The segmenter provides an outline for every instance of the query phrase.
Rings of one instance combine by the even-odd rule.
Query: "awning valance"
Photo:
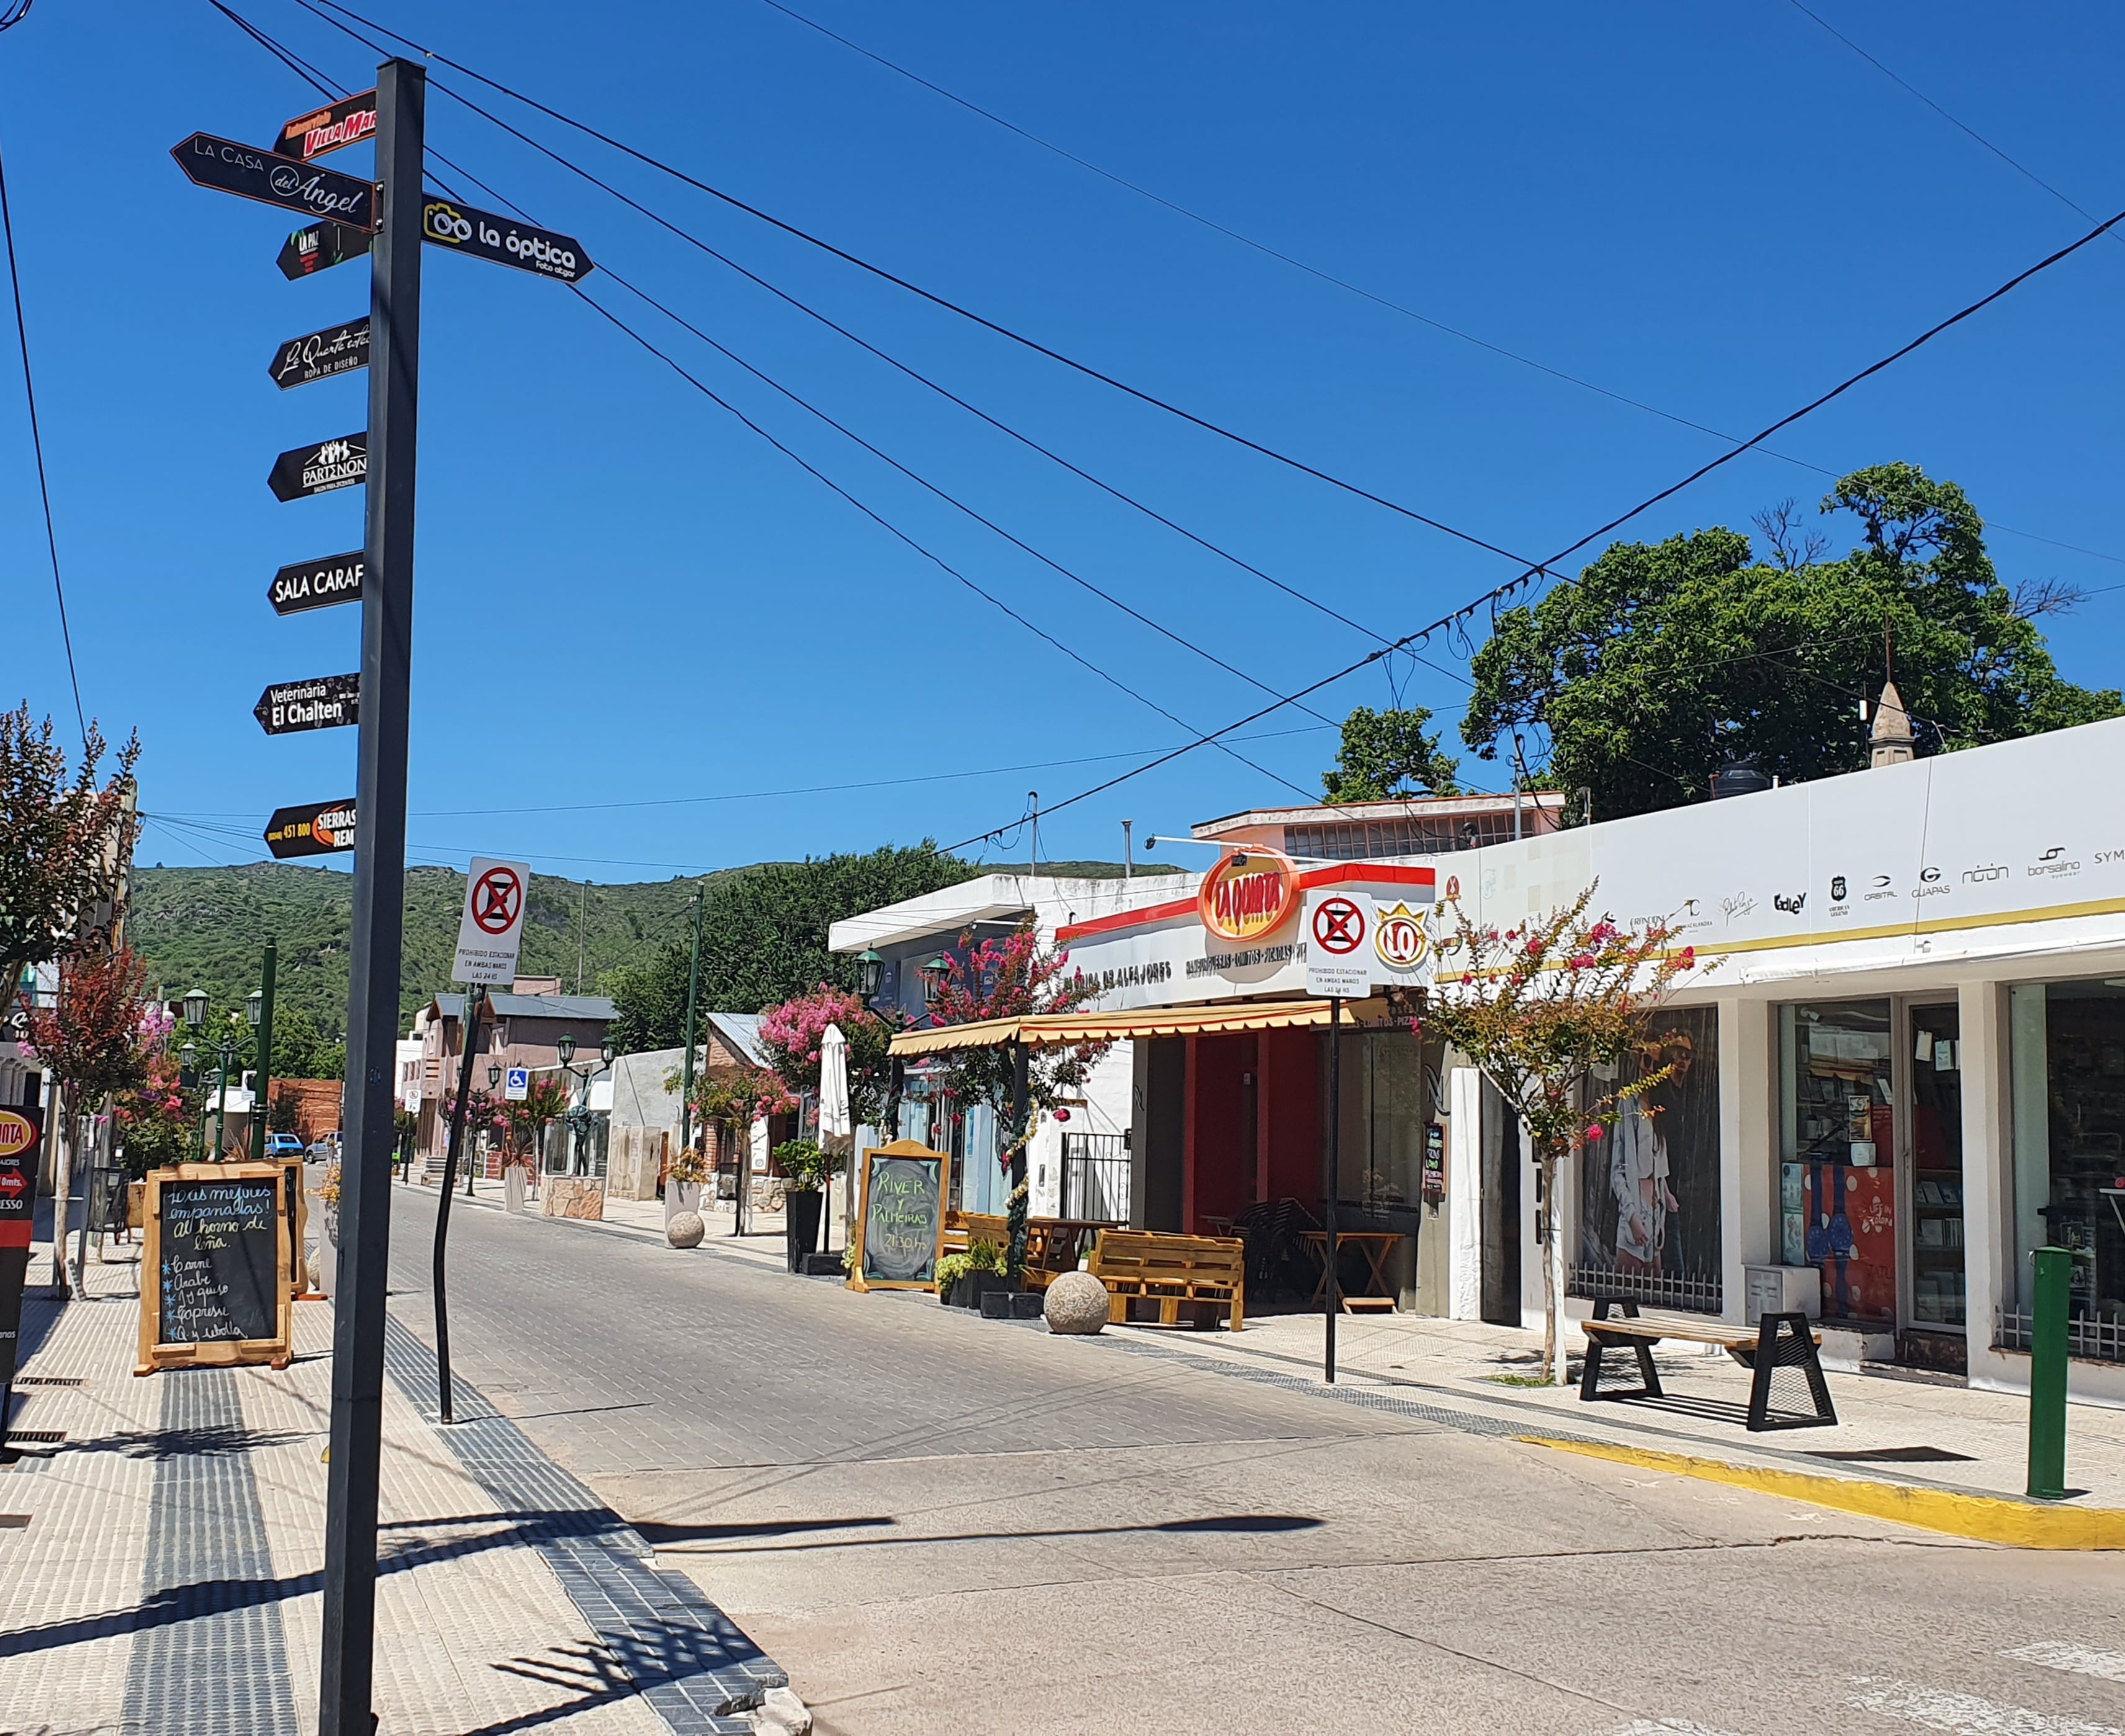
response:
[[[1058,1047],[1143,1037],[1220,1034],[1329,1025],[1331,1009],[1326,1000],[1233,1003],[1116,1013],[1030,1015],[902,1033],[892,1039],[891,1053],[907,1057],[1021,1042],[1032,1047]]]

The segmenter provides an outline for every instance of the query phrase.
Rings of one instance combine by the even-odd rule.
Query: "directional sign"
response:
[[[269,485],[277,497],[284,502],[309,497],[365,482],[368,459],[366,430],[280,454],[269,474]]]
[[[374,137],[377,122],[377,96],[375,90],[344,98],[309,114],[290,120],[281,125],[276,153],[304,162]]]
[[[506,984],[514,981],[531,873],[527,864],[474,858],[470,865],[453,972],[455,980],[469,984]]]
[[[370,322],[366,314],[353,321],[285,341],[277,346],[269,366],[269,375],[282,390],[365,367],[369,365]]]
[[[323,222],[291,232],[276,259],[282,275],[291,281],[370,254],[372,238],[367,232],[332,222]]]
[[[171,153],[195,185],[247,198],[366,232],[375,228],[375,187],[370,181],[290,160],[266,150],[199,133],[172,148]]]
[[[271,852],[277,860],[352,850],[356,840],[356,802],[351,797],[336,802],[285,807],[274,812],[263,835]]]
[[[354,552],[283,567],[276,573],[269,589],[269,600],[277,614],[284,616],[325,606],[360,601],[365,557],[363,551]]]
[[[254,715],[269,736],[358,724],[359,674],[351,673],[268,686],[254,708]]]
[[[526,1100],[529,1095],[530,1070],[529,1067],[509,1067],[506,1071],[504,1090],[504,1101],[520,1102]]]
[[[426,242],[501,264],[571,283],[578,281],[595,268],[581,244],[574,238],[437,198],[431,198],[423,205],[422,235]]]

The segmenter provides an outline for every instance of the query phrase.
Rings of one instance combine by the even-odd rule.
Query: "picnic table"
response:
[[[1355,1245],[1364,1254],[1369,1269],[1368,1288],[1359,1293],[1343,1292],[1340,1296],[1344,1312],[1366,1310],[1392,1312],[1397,1306],[1393,1284],[1384,1269],[1386,1262],[1403,1237],[1399,1231],[1351,1230],[1337,1232],[1338,1248]],[[1300,1232],[1303,1239],[1321,1262],[1321,1274],[1311,1299],[1317,1306],[1323,1301],[1328,1280],[1327,1233],[1325,1230],[1309,1230]]]

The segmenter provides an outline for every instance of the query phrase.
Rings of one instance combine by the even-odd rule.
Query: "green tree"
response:
[[[1461,793],[1457,779],[1458,761],[1440,751],[1440,732],[1425,729],[1434,714],[1423,707],[1378,711],[1359,706],[1350,712],[1343,723],[1336,766],[1322,774],[1325,799],[1331,803],[1373,802],[1413,794],[1454,795]]]
[[[1472,665],[1476,686],[1461,734],[1482,758],[1492,759],[1521,732],[1547,745],[1544,783],[1591,792],[1594,814],[1608,818],[1706,799],[1711,774],[1731,759],[1753,755],[1764,772],[1794,782],[1863,768],[1868,758],[1859,701],[1879,693],[1889,661],[1925,754],[2048,731],[2120,714],[2119,692],[2085,689],[2061,679],[2033,619],[2063,600],[2055,589],[2014,594],[1999,581],[1984,545],[1982,521],[1958,486],[1896,463],[1843,478],[1821,505],[1859,520],[1862,541],[1841,559],[1824,562],[1820,538],[1797,539],[1789,508],[1758,518],[1771,558],[1759,561],[1747,536],[1717,526],[1656,544],[1618,543],[1536,605],[1506,612]]]
[[[832,922],[964,881],[982,871],[926,843],[912,848],[893,847],[788,863],[770,863],[713,877],[704,883],[700,1005],[720,1011],[755,1013],[826,983],[849,990],[857,987],[855,961],[827,950],[827,931]],[[601,986],[617,1003],[613,1033],[622,1053],[674,1047],[683,1043],[691,939],[682,933],[648,962],[607,974]]]

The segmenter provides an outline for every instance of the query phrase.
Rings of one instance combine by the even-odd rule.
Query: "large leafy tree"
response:
[[[1457,760],[1440,750],[1440,732],[1426,730],[1433,714],[1428,708],[1413,708],[1378,711],[1363,706],[1352,709],[1343,723],[1336,766],[1322,774],[1325,799],[1332,804],[1374,802],[1418,794],[1452,795],[1459,793]]]
[[[1959,487],[1900,463],[1860,470],[1840,480],[1821,508],[1857,519],[1861,540],[1841,559],[1825,560],[1820,537],[1796,535],[1789,510],[1758,520],[1770,558],[1760,560],[1747,536],[1717,527],[1655,544],[1620,543],[1535,605],[1506,612],[1472,665],[1476,684],[1462,736],[1482,757],[1511,756],[1523,740],[1550,784],[1590,791],[1595,816],[1609,818],[1707,798],[1711,774],[1731,759],[1753,755],[1764,772],[1792,781],[1858,769],[1867,764],[1867,737],[1858,702],[1878,694],[1891,665],[1924,755],[2079,724],[2121,713],[2119,692],[2084,689],[2060,678],[2034,619],[2061,602],[2055,590],[2014,594],[2000,581],[1983,543],[1983,522]]]
[[[835,855],[801,863],[770,863],[716,877],[704,883],[700,1006],[722,1011],[755,1013],[826,983],[851,991],[857,987],[855,962],[827,950],[827,932],[832,922],[959,882],[982,871],[926,842],[918,846]],[[614,1035],[623,1052],[675,1047],[683,1042],[692,941],[681,931],[650,962],[609,974],[602,986],[617,1003]]]
[[[91,725],[78,762],[71,774],[49,717],[35,725],[26,704],[0,714],[0,1010],[12,1005],[24,972],[35,965],[77,957],[103,943],[116,912],[120,889],[131,853],[134,822],[128,797],[140,748],[136,736],[117,752],[106,777],[101,771],[108,746]]]

